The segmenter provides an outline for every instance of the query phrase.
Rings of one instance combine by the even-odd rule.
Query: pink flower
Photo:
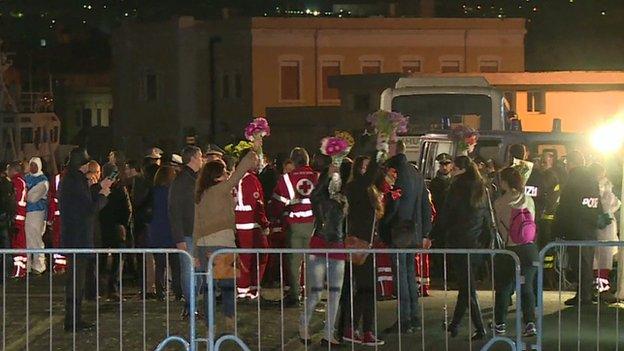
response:
[[[245,129],[245,136],[249,141],[253,141],[254,139],[259,137],[261,138],[270,135],[270,128],[267,120],[262,117],[258,117],[248,124],[248,125]]]
[[[341,138],[333,137],[327,137],[322,139],[321,146],[321,151],[323,154],[331,157],[336,156],[343,154],[347,154],[351,150],[347,141]]]

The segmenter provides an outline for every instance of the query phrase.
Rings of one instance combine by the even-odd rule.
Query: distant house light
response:
[[[47,46],[47,42],[46,39],[40,39],[40,45],[41,47],[45,47]]]

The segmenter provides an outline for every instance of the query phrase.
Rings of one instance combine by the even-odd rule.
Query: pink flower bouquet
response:
[[[342,161],[349,153],[351,149],[352,145],[350,145],[349,141],[343,138],[335,136],[327,137],[322,139],[321,144],[320,150],[323,154],[332,157],[332,163],[338,167],[341,165]]]
[[[394,142],[398,140],[397,135],[406,134],[408,131],[408,127],[409,117],[404,116],[398,112],[393,112],[382,110],[376,112],[371,114],[367,117],[367,122],[371,124],[377,134],[377,150],[379,150],[378,161],[381,161],[385,156],[386,158],[389,151],[389,141]]]
[[[253,142],[253,141],[270,135],[270,128],[267,120],[262,117],[258,117],[248,124],[248,125],[245,129],[245,135],[246,139]]]
[[[479,135],[478,131],[468,126],[462,125],[458,125],[452,129],[451,134],[452,139],[458,142],[458,149],[459,153],[466,154],[471,153],[474,149],[478,141]]]

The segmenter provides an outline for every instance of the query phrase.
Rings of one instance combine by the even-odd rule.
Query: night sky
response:
[[[390,1],[344,0],[340,1],[320,0],[74,0],[0,0],[0,35],[5,41],[9,50],[17,53],[18,57],[32,57],[35,62],[45,62],[53,72],[76,71],[106,71],[110,65],[110,49],[109,42],[111,31],[123,21],[160,21],[168,19],[175,15],[192,15],[203,20],[220,16],[220,9],[227,6],[240,16],[284,16],[286,11],[312,9],[323,13],[331,11],[333,4],[356,3],[370,4]],[[489,17],[494,18],[527,17],[526,70],[555,70],[584,69],[593,70],[624,69],[624,0],[499,0],[477,1],[439,0],[436,4],[436,17]],[[412,8],[417,8],[417,0],[394,0]]]

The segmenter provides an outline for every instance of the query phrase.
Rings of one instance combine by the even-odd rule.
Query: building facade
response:
[[[224,142],[239,136],[245,124],[252,116],[267,115],[267,109],[340,106],[340,93],[328,84],[329,77],[349,74],[473,72],[516,72],[524,70],[524,48],[525,24],[523,19],[365,18],[258,18],[199,21],[189,17],[181,17],[165,23],[124,25],[113,35],[114,79],[114,103],[120,114],[113,125],[121,147],[134,148],[148,144],[177,145],[189,134],[197,134],[201,140]]]

